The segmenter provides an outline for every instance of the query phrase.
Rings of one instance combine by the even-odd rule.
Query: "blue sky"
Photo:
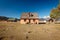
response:
[[[58,3],[59,0],[0,0],[0,16],[5,16],[9,17],[20,18],[20,17],[23,11],[24,12],[37,12],[39,15],[39,17],[49,16],[50,13],[52,9],[57,7]]]

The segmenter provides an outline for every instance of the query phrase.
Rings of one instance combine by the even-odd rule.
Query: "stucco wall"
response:
[[[24,24],[29,23],[29,19],[25,19],[27,20],[25,22],[24,19],[21,19],[20,22],[20,24]],[[34,21],[32,18],[30,21],[31,24],[38,24],[39,22],[39,20],[37,19]]]
[[[25,23],[28,23],[29,21],[27,18]]]
[[[21,19],[20,22],[20,24],[25,24],[24,19]]]
[[[40,21],[36,19],[35,22],[36,23],[38,24],[39,22]]]
[[[34,24],[33,18],[32,20],[31,18],[30,23]]]

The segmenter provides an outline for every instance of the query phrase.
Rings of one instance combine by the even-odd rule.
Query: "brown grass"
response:
[[[23,24],[23,25],[19,23],[9,23],[5,22],[7,23],[2,22],[2,24],[0,21],[0,40],[60,40],[60,24]]]

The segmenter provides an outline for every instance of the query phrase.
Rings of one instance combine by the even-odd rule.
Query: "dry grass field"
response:
[[[0,21],[0,40],[60,40],[60,24],[52,24],[54,23],[50,24],[27,24],[13,23],[6,23],[2,22],[2,24]]]

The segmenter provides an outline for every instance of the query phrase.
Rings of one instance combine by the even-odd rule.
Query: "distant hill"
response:
[[[2,16],[0,16],[0,20],[8,20],[8,17]]]
[[[3,20],[8,21],[14,21],[15,22],[20,20],[21,19],[11,17],[1,16],[0,17],[0,21],[5,21]]]

